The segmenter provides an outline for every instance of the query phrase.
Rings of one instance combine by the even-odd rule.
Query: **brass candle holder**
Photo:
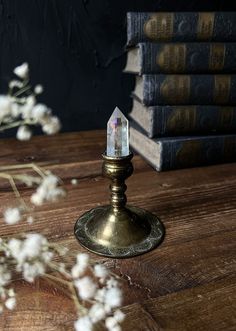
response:
[[[125,194],[126,188],[125,181],[133,172],[133,166],[131,161],[133,154],[121,157],[113,157],[107,156],[105,152],[103,155],[103,175],[107,177],[112,181],[110,186],[111,196],[111,204],[107,206],[103,206],[95,208],[87,212],[78,219],[75,225],[74,231],[76,237],[82,246],[95,253],[101,255],[116,258],[122,258],[131,257],[142,254],[153,249],[162,241],[164,234],[164,227],[161,222],[156,216],[145,210],[135,207],[126,205],[127,198]]]

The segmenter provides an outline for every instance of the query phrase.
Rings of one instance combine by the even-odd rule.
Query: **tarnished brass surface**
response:
[[[103,164],[103,172],[104,176],[108,177],[112,182],[110,186],[111,194],[111,204],[107,206],[98,207],[87,212],[78,219],[75,225],[75,236],[82,245],[91,251],[101,255],[119,258],[126,257],[130,257],[144,253],[152,249],[158,245],[163,238],[164,232],[164,227],[158,218],[154,215],[146,211],[136,207],[126,206],[126,197],[125,193],[126,189],[125,180],[133,173],[133,167],[131,161],[133,155],[131,154],[125,157],[117,158],[109,157],[103,154],[104,163]]]

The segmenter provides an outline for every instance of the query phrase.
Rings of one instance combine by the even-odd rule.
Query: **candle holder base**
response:
[[[95,253],[101,255],[116,258],[127,258],[142,254],[153,249],[160,244],[164,236],[164,227],[159,219],[151,213],[145,210],[135,207],[127,206],[119,210],[115,210],[110,206],[103,206],[92,209],[81,216],[77,221],[75,225],[74,232],[76,237],[82,246]]]

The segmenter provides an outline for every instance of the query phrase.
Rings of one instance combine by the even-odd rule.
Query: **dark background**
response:
[[[155,11],[159,10],[180,11],[212,11],[235,10],[236,4],[230,4],[230,1],[214,0],[197,1],[185,0],[180,1],[128,0],[86,0],[0,0],[0,93],[6,92],[7,83],[12,77],[12,71],[14,67],[24,62],[28,62],[30,66],[32,84],[41,83],[45,90],[39,101],[48,104],[61,119],[63,124],[63,131],[72,131],[99,128],[105,128],[109,116],[116,105],[125,113],[130,111],[132,104],[130,94],[134,85],[134,79],[132,75],[122,73],[126,60],[124,49],[126,41],[126,25],[125,20],[127,11]]]

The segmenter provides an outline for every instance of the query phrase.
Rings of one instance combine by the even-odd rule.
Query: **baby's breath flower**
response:
[[[96,303],[90,308],[89,313],[90,318],[93,323],[97,323],[99,321],[103,320],[106,316],[106,312],[104,308],[103,304],[99,303]]]
[[[56,201],[60,198],[65,196],[65,190],[60,187],[58,187],[59,182],[59,178],[51,174],[50,174],[46,176],[45,176],[42,181],[40,185],[37,189],[35,193],[31,196],[31,202],[35,205],[41,205],[45,202],[51,202]]]
[[[111,288],[106,291],[104,300],[105,304],[106,304],[112,308],[115,308],[120,306],[121,305],[122,297],[121,290],[119,288],[115,287]]]
[[[26,141],[30,139],[32,135],[32,131],[30,130],[28,126],[22,125],[24,126],[20,126],[17,131],[17,136],[16,134],[17,139],[22,141]]]
[[[10,297],[12,298],[8,298],[5,302],[5,306],[10,310],[13,310],[14,309],[16,305],[16,301],[15,297]]]
[[[29,69],[28,65],[27,63],[23,63],[23,64],[19,66],[14,69],[14,72],[19,78],[24,79],[28,77]]]
[[[80,318],[74,323],[75,330],[78,331],[93,331],[93,324],[88,316],[84,316]]]
[[[46,105],[42,104],[36,104],[32,110],[32,117],[37,121],[40,123],[43,123],[48,120],[49,116],[51,115],[51,111]]]
[[[72,178],[74,179],[71,179],[71,184],[73,185],[77,185],[78,184],[78,180],[76,178]]]
[[[27,217],[27,222],[28,224],[32,224],[34,221],[33,215],[32,217],[31,215]]]
[[[11,82],[10,80],[9,87],[10,88],[22,88],[23,87],[23,83],[20,81],[16,80],[12,80]]]
[[[34,90],[35,94],[41,94],[43,91],[43,86],[39,84],[35,86]]]
[[[103,265],[99,264],[96,264],[94,267],[94,273],[96,277],[104,279],[105,278],[108,276],[108,272],[107,268]]]
[[[21,219],[21,213],[19,208],[15,207],[13,208],[9,208],[5,210],[4,215],[4,219],[6,223],[12,225],[10,224],[15,224],[19,222]]]
[[[35,96],[33,95],[31,95],[26,98],[24,103],[21,107],[21,114],[23,119],[31,119],[32,117],[32,113],[34,105],[35,107],[36,101]]]
[[[9,96],[1,95],[0,96],[0,120],[1,122],[4,118],[5,117],[10,115],[12,107],[12,103],[10,98]]]
[[[116,320],[116,321],[120,323],[123,322],[124,318],[125,320],[125,315],[122,311],[118,309],[118,311],[117,309],[114,313],[114,317]]]
[[[80,299],[87,300],[93,298],[96,292],[97,287],[95,283],[93,282],[92,278],[86,276],[82,278],[75,281],[75,285],[78,290],[79,296],[82,298]]]
[[[6,264],[1,264],[0,267],[0,289],[4,286],[8,284],[10,282],[11,278],[11,274]]]
[[[61,124],[59,120],[56,116],[51,116],[53,117],[49,117],[48,121],[44,124],[42,128],[43,132],[44,132],[49,135],[51,135],[57,133],[61,128]]]

